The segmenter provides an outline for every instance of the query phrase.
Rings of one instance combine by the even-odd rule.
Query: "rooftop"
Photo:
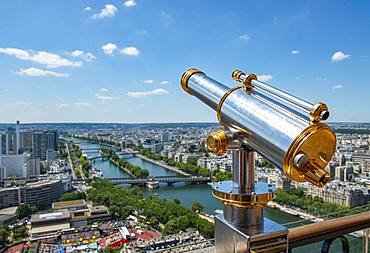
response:
[[[70,214],[68,210],[62,210],[58,212],[49,213],[45,214],[38,214],[32,215],[31,219],[31,223],[38,222],[49,221],[61,219],[66,219],[70,217]]]
[[[16,205],[15,207],[11,207],[0,209],[0,215],[12,215],[16,213],[17,207]]]
[[[86,206],[86,201],[82,199],[78,199],[80,200],[63,201],[57,202],[52,203],[52,209],[64,209],[79,206]]]

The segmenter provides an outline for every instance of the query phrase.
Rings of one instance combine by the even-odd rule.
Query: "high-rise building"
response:
[[[46,160],[47,152],[50,149],[57,151],[58,149],[58,135],[57,131],[45,131],[43,132],[37,132],[33,133],[32,138],[32,154],[33,158],[38,158],[41,160]]]
[[[20,132],[20,153],[26,152],[31,153],[32,153],[32,140],[33,132],[29,131],[22,131],[24,132]]]
[[[38,177],[40,174],[40,159],[38,158],[29,158],[27,161],[27,178]]]
[[[4,133],[0,133],[0,155],[5,154],[6,154],[6,137]]]
[[[0,156],[0,166],[4,168],[5,168],[5,173],[6,177],[10,177],[27,178],[27,160],[30,158],[29,154],[24,153],[26,154],[16,155],[4,155]]]
[[[20,131],[19,127],[20,123],[18,120],[16,123],[16,154],[20,154]]]
[[[5,178],[6,180],[6,171],[5,167],[1,166],[0,167],[0,186],[4,180]]]

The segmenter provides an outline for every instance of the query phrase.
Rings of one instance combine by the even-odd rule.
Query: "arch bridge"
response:
[[[115,184],[129,184],[132,186],[138,185],[139,186],[145,186],[148,182],[151,183],[151,182],[166,183],[170,185],[180,182],[195,183],[195,184],[206,183],[213,181],[212,180],[210,176],[153,176],[148,176],[150,177],[142,178],[104,178]],[[85,180],[72,180],[73,185],[74,184],[78,184],[85,183]],[[102,179],[98,179],[97,181],[101,180]]]

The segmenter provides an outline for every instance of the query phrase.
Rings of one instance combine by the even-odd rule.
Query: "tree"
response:
[[[0,249],[4,248],[8,243],[8,238],[10,234],[10,233],[7,226],[3,225],[5,226],[0,227]]]
[[[203,206],[200,202],[194,202],[192,206],[192,210],[195,211],[202,211],[204,207]]]
[[[18,219],[22,219],[23,218],[28,217],[35,211],[30,205],[26,204],[22,204],[19,206],[18,207],[16,211],[16,215]]]
[[[187,161],[188,163],[193,165],[197,165],[197,161],[195,157],[196,156],[189,156],[187,159]]]
[[[66,201],[82,199],[86,199],[86,194],[82,192],[81,193],[79,192],[71,192],[69,193],[65,193],[61,196],[60,201]]]
[[[181,201],[178,199],[176,198],[172,201],[175,201],[173,202],[179,205],[181,204]]]
[[[26,226],[19,226],[14,228],[13,236],[15,241],[17,241],[23,239],[27,236],[27,230]]]

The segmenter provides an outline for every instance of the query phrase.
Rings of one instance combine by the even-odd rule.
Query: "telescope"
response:
[[[255,74],[248,74],[236,69],[232,74],[232,78],[239,84],[231,88],[211,78],[198,69],[191,68],[184,73],[181,78],[181,85],[185,92],[196,97],[216,111],[219,123],[222,128],[214,131],[207,137],[207,146],[208,150],[219,156],[225,155],[228,150],[232,150],[232,158],[233,176],[232,180],[213,183],[213,196],[220,200],[224,205],[223,215],[216,215],[215,220],[215,226],[216,252],[288,252],[287,228],[263,217],[263,206],[272,199],[276,186],[263,182],[255,182],[254,170],[255,156],[256,152],[283,172],[288,179],[298,182],[308,182],[318,187],[322,187],[330,180],[330,174],[325,170],[334,153],[336,144],[336,135],[324,121],[329,117],[329,110],[327,104],[320,102],[313,104],[270,85],[260,81]]]

